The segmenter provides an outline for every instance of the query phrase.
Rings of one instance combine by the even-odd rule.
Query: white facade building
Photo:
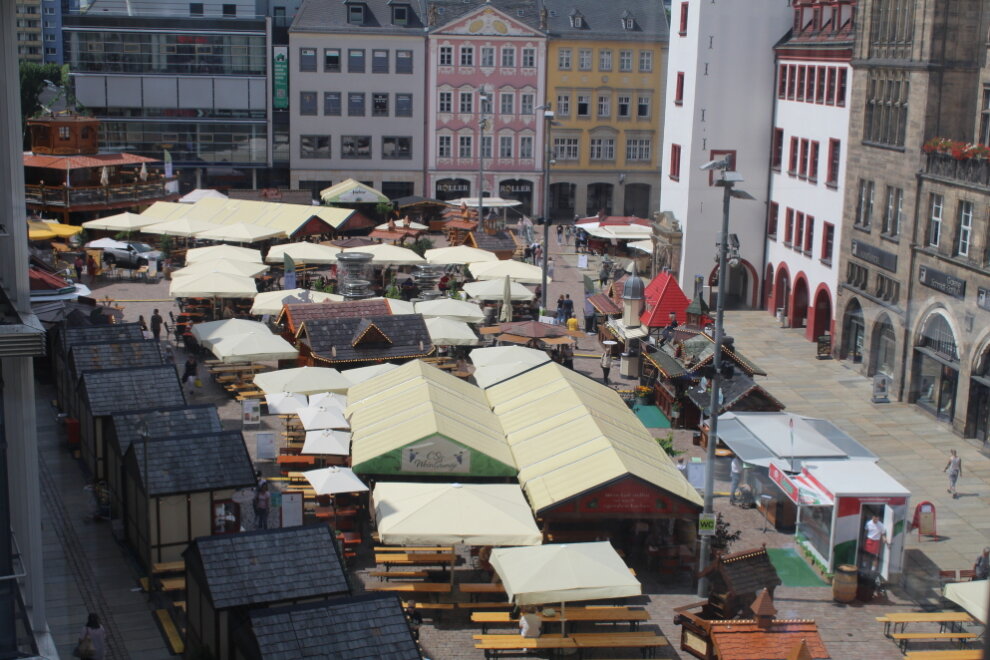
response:
[[[733,201],[730,213],[730,232],[739,236],[741,263],[731,270],[727,302],[729,306],[758,306],[764,256],[768,184],[767,156],[770,148],[774,91],[774,46],[789,29],[794,11],[780,0],[719,1],[691,0],[673,3],[669,47],[660,208],[680,224],[683,231],[679,283],[690,296],[695,289],[696,277],[709,287],[717,278],[716,247],[722,216],[722,189],[711,184],[719,174],[699,170],[704,163],[730,154],[734,156],[734,168],[746,180],[737,186],[755,197],[756,201]]]

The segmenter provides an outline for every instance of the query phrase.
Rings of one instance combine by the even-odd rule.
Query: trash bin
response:
[[[862,602],[867,603],[873,600],[875,592],[877,573],[873,571],[865,570],[860,570],[858,576],[857,584],[856,599]]]
[[[625,352],[621,354],[620,367],[620,375],[627,378],[639,378],[640,362],[640,358],[638,353],[633,353]]]

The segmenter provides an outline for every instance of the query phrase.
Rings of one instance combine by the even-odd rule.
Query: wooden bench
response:
[[[444,612],[451,611],[455,609],[454,603],[436,602],[404,601],[402,603],[403,608],[408,608],[410,602],[415,602],[415,609],[429,616],[433,616],[438,621],[440,621]]]
[[[252,391],[244,391],[239,393],[235,398],[238,401],[242,401],[250,399],[259,399],[264,397],[265,393],[260,390],[254,390]]]
[[[186,582],[185,577],[176,577],[172,578],[162,578],[158,580],[159,589],[164,592],[175,592],[184,591],[186,588]]]
[[[981,649],[965,649],[963,650],[921,651],[908,652],[905,656],[905,660],[982,660],[983,656]]]
[[[372,571],[368,575],[386,580],[393,578],[418,579],[424,579],[428,577],[428,571]]]
[[[880,617],[876,617],[876,621],[884,624],[884,635],[889,637],[892,629],[896,633],[900,625],[900,632],[904,632],[906,625],[910,623],[939,623],[942,632],[947,625],[951,627],[955,624],[972,623],[974,619],[967,612],[943,611],[941,612],[894,612]]]
[[[155,616],[164,635],[168,644],[170,651],[173,655],[182,655],[184,652],[184,640],[168,611],[164,609],[159,609],[155,611]]]
[[[942,632],[936,632],[901,633],[893,633],[890,637],[898,643],[902,652],[906,652],[908,641],[917,640],[946,641],[956,641],[961,643],[967,640],[974,639],[978,636],[974,633],[962,632],[952,632],[948,633]]]
[[[375,559],[376,563],[385,565],[387,567],[394,565],[408,566],[417,565],[441,565],[445,567],[456,560],[456,555],[452,553],[424,553],[375,553]]]
[[[469,610],[510,609],[514,606],[514,602],[504,601],[498,602],[462,602],[457,604],[458,608]],[[508,611],[501,614],[509,615]]]
[[[592,648],[637,648],[650,657],[655,657],[656,648],[670,645],[668,640],[663,636],[653,632],[636,631],[635,632],[601,633],[575,633],[571,635],[579,649]]]
[[[276,457],[277,464],[282,465],[298,465],[313,466],[317,461],[318,457],[309,455],[293,454],[282,454]]]
[[[160,575],[172,573],[185,572],[185,563],[183,559],[171,562],[162,562],[153,564],[152,571],[152,575]]]
[[[373,549],[375,553],[381,554],[393,552],[394,553],[407,554],[416,552],[439,553],[453,553],[453,546],[375,546]]]
[[[472,637],[476,641],[475,648],[484,650],[486,658],[510,654],[519,655],[531,651],[545,649],[578,649],[575,639],[557,634],[548,634],[533,638],[525,638],[517,634],[477,634]]]
[[[173,607],[184,612],[186,611],[186,601],[176,601],[172,603]]]
[[[629,622],[631,631],[635,631],[638,624],[649,620],[649,614],[645,609],[626,607],[568,607],[563,611],[565,623],[578,622],[610,623],[614,624]],[[472,612],[471,617],[471,622],[482,624],[482,633],[487,632],[488,625],[514,624],[519,621],[510,617],[510,612]],[[553,615],[546,615],[539,611],[537,613],[544,625],[561,623],[561,612],[556,609]]]
[[[367,586],[368,591],[385,591],[411,593],[451,593],[451,585],[447,582],[381,582]]]

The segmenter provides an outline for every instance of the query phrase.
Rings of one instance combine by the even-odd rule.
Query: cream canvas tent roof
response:
[[[640,421],[613,390],[555,363],[549,363],[488,388],[485,393],[502,426],[519,470],[518,478],[533,508],[537,512],[627,475],[632,475],[698,507],[702,506],[702,500]]]
[[[352,439],[352,464],[360,474],[440,474],[494,476],[515,476],[515,463],[499,422],[480,389],[423,361],[414,361],[355,385],[348,392],[349,403],[346,413],[351,423]]]
[[[247,200],[206,198],[192,204],[157,202],[147,209],[141,215],[153,218],[156,222],[177,219],[183,217],[219,225],[241,223],[263,227],[281,232],[291,236],[304,226],[311,218],[317,217],[336,229],[345,223],[355,211],[351,209]]]

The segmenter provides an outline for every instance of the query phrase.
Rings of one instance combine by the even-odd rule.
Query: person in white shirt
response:
[[[534,608],[526,608],[524,614],[520,617],[519,626],[521,636],[525,638],[538,638],[541,634],[541,630],[542,620],[535,612]]]
[[[882,544],[887,543],[885,527],[877,515],[873,515],[871,519],[867,521],[865,527],[867,534],[864,550],[869,557],[871,564],[870,568],[874,572],[878,570],[879,566]]]
[[[743,463],[737,456],[733,456],[730,466],[731,481],[730,484],[730,503],[733,504],[736,502],[736,493],[739,488],[743,469]]]

